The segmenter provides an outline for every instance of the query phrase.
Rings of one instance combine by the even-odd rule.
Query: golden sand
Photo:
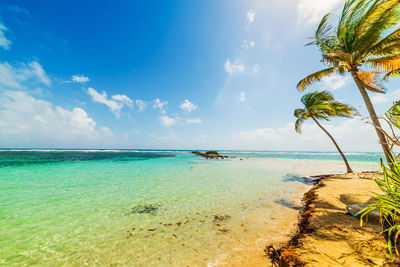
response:
[[[344,209],[348,205],[361,205],[373,201],[369,193],[372,191],[379,192],[376,183],[371,179],[375,175],[367,174],[348,174],[346,175],[334,175],[327,178],[323,179],[324,186],[318,188],[316,200],[312,204],[314,211],[310,220],[310,227],[314,230],[303,238],[297,251],[300,256],[300,260],[307,266],[392,266],[393,264],[388,253],[385,239],[381,233],[382,229],[378,222],[369,222],[368,226],[361,228],[359,218],[354,217],[346,214]]]

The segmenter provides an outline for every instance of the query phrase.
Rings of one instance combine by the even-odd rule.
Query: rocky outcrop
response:
[[[207,159],[222,159],[229,158],[228,156],[224,156],[219,154],[218,152],[214,151],[202,152],[196,151],[192,151],[192,153],[203,157]]]

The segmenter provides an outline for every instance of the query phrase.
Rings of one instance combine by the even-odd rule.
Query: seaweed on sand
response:
[[[325,185],[320,181],[326,177],[321,176],[321,177],[315,180],[315,184],[309,191],[304,194],[303,200],[303,208],[300,212],[298,225],[298,229],[296,233],[290,240],[287,245],[277,250],[274,249],[273,246],[269,246],[264,250],[267,255],[271,260],[273,266],[295,267],[305,266],[300,260],[299,255],[296,249],[300,244],[302,238],[308,233],[312,232],[313,230],[310,226],[310,218],[314,210],[311,206],[317,197],[317,189]]]
[[[160,205],[156,204],[142,204],[135,206],[131,209],[130,209],[129,213],[132,214],[154,214],[160,207]]]

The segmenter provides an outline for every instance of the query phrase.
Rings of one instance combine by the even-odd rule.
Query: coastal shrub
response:
[[[388,119],[393,125],[399,129],[400,129],[400,101],[395,101],[393,104],[393,105],[385,114]]]
[[[216,151],[208,151],[204,154],[209,155],[211,154],[215,155],[219,155],[220,154]]]
[[[370,205],[362,210],[361,213],[360,223],[362,228],[365,219],[367,222],[368,214],[375,210],[380,210],[380,222],[384,229],[385,236],[387,240],[388,248],[390,254],[393,258],[393,250],[399,255],[397,243],[400,233],[400,162],[398,158],[396,158],[392,161],[391,168],[387,167],[381,160],[381,165],[383,172],[383,179],[375,178],[374,180],[377,184],[381,192],[380,194],[376,193],[372,193],[372,197],[378,201]]]

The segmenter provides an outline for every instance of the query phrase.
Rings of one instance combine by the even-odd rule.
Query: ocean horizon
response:
[[[152,150],[12,149],[0,149],[0,156],[0,246],[0,265],[39,265],[43,266],[60,265],[78,266],[85,264],[93,265],[174,266],[196,265],[213,266],[228,263],[255,262],[263,257],[263,248],[267,244],[278,244],[287,238],[295,228],[302,194],[312,186],[309,176],[346,171],[339,155],[333,152],[233,151],[219,151],[233,158],[221,160],[207,160],[184,150]],[[346,154],[354,170],[378,170],[381,153],[373,152],[353,152]]]

